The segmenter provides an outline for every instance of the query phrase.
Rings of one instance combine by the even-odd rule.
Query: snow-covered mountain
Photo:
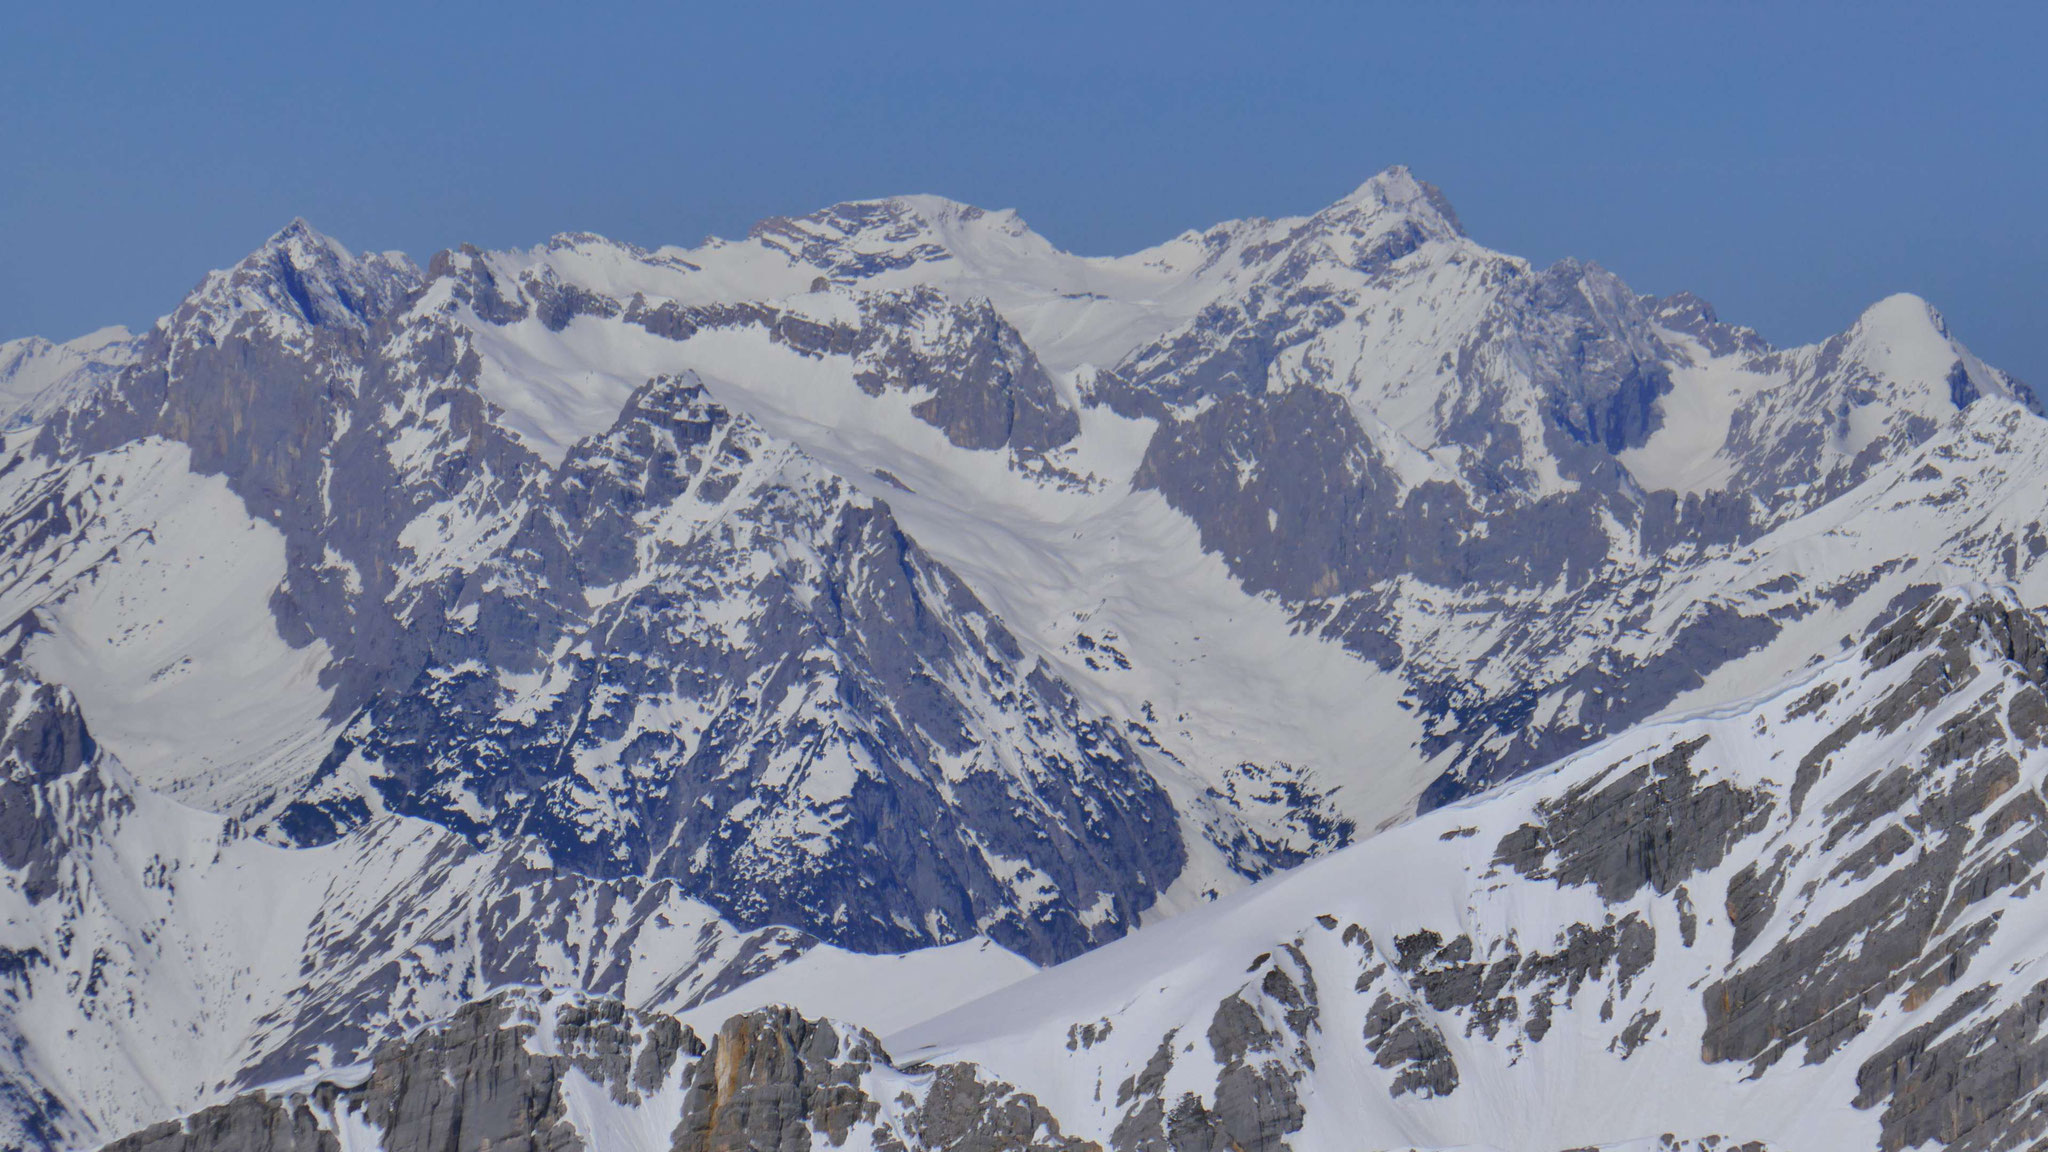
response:
[[[106,381],[134,360],[138,340],[123,327],[109,327],[60,344],[36,336],[0,342],[0,422],[11,427],[26,425],[54,411]]]
[[[377,1043],[441,1019],[481,992],[507,985],[574,988],[667,1011],[723,1017],[722,999],[769,971],[778,982],[760,991],[820,1012],[908,1024],[905,1004],[949,1004],[1009,983],[1033,970],[1026,961],[980,940],[900,957],[851,954],[787,926],[741,931],[669,880],[600,881],[557,866],[528,838],[480,852],[441,826],[415,819],[381,815],[322,848],[286,849],[249,836],[231,818],[189,807],[143,787],[93,739],[72,693],[37,679],[20,658],[32,638],[19,627],[8,641],[0,699],[7,727],[0,735],[0,860],[9,882],[0,893],[0,980],[8,1010],[0,1027],[6,1146],[91,1146],[225,1092],[359,1059]]]
[[[1514,785],[1453,806],[886,1037],[776,1008],[734,1015],[712,1034],[616,1003],[512,993],[479,1003],[321,1084],[285,1084],[118,1144],[117,1148],[464,1147],[528,1140],[551,1147],[1009,1149],[1548,1148],[2020,1148],[2044,1133],[2042,872],[2048,844],[2048,632],[2010,594],[1979,588],[1937,595],[1844,654],[1762,695],[1720,710],[1644,725]]]
[[[2043,1076],[2036,1045],[2045,921],[2036,893],[2048,853],[2048,755],[2048,633],[2010,594],[1977,588],[1935,597],[1844,654],[1747,702],[1633,729],[1518,784],[1432,814],[1236,897],[1153,928],[890,1039],[898,1057],[968,1059],[1035,1094],[1071,1132],[1124,1147],[1212,1132],[1217,1146],[1562,1148],[1677,1136],[1789,1148],[2016,1148],[2040,1137]]]
[[[1313,217],[1232,222],[1122,258],[1063,254],[1013,215],[922,196],[849,204],[682,250],[565,234],[529,251],[357,256],[298,220],[139,337],[6,347],[14,427],[0,444],[0,610],[26,731],[0,820],[39,829],[10,871],[8,1130],[25,1147],[98,1139],[309,1068],[342,1065],[504,983],[620,999],[642,1012],[742,1009],[805,995],[804,962],[849,972],[901,953],[937,999],[857,1005],[897,1023],[1158,922],[1162,933],[1257,880],[1400,826],[1663,716],[1700,715],[1836,659],[1943,587],[1981,581],[2048,602],[2048,429],[2029,390],[1968,353],[1924,301],[1894,296],[1821,345],[1777,350],[1692,297],[1644,298],[1595,264],[1536,267],[1476,244],[1437,190],[1394,168]],[[188,901],[157,897],[158,857],[210,876]],[[1098,1122],[1052,1087],[1004,1070],[1079,1133]],[[513,948],[500,937],[558,907],[555,931]],[[1412,1141],[1499,1140],[1485,1129],[1417,1128]],[[43,732],[75,732],[79,755],[51,762]],[[222,993],[212,947],[252,974]]]

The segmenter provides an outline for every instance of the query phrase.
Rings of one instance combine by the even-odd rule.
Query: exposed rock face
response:
[[[534,1054],[527,1045],[534,1027],[512,1023],[514,1007],[501,1001],[486,1001],[461,1010],[443,1027],[380,1050],[368,1083],[349,1095],[345,1107],[360,1114],[381,1133],[386,1148],[507,1148],[522,1152],[573,1152],[587,1146],[567,1122],[562,1083],[569,1064],[564,1058]],[[595,1062],[601,1069],[607,1062],[600,1054]]]
[[[277,1101],[259,1091],[200,1112],[182,1120],[168,1121],[104,1145],[104,1152],[338,1152],[340,1145],[333,1131],[323,1128],[305,1101]]]
[[[1724,781],[1704,785],[1689,769],[1693,757],[1710,738],[1704,737],[1679,745],[1649,763],[1607,782],[1594,794],[1584,785],[1567,791],[1558,801],[1538,803],[1542,824],[1526,824],[1498,844],[1495,860],[1523,875],[1597,887],[1603,899],[1614,904],[1630,899],[1645,885],[1666,896],[1689,876],[1718,867],[1734,843],[1762,826],[1767,800]]]
[[[259,1090],[180,1121],[163,1123],[106,1146],[119,1152],[328,1152],[339,1147],[335,1132],[345,1121],[369,1126],[383,1149],[493,1148],[538,1152],[575,1152],[589,1145],[568,1120],[564,1080],[572,1065],[604,1085],[616,1069],[622,1082],[634,1055],[634,1034],[628,1027],[595,1034],[586,1026],[591,1015],[623,1023],[628,1019],[615,1002],[576,1006],[558,1028],[581,1043],[575,1058],[535,1051],[536,1018],[545,1005],[503,996],[466,1006],[441,1025],[379,1049],[367,1081],[355,1086],[323,1083],[310,1092],[278,1100]],[[688,1040],[669,1019],[661,1036]]]
[[[1165,1035],[1141,1072],[1125,1080],[1115,1096],[1120,1115],[1110,1140],[1117,1150],[1165,1150],[1284,1149],[1307,1117],[1299,1086],[1314,1067],[1313,1044],[1322,1023],[1315,975],[1299,946],[1287,945],[1255,959],[1250,970],[1256,977],[1219,1002],[1204,1034],[1215,1067],[1213,1080],[1198,1090],[1183,1091],[1176,1097],[1166,1090],[1175,1060],[1177,1029]]]
[[[938,1066],[921,1106],[902,1122],[902,1137],[877,1132],[877,1149],[946,1149],[961,1152],[1084,1152],[1100,1146],[1076,1137],[1062,1137],[1058,1119],[1031,1097],[967,1064],[955,1063]]]
[[[772,1149],[778,1152],[808,1152],[814,1129],[836,1146],[842,1146],[854,1124],[873,1124],[880,1107],[860,1089],[861,1074],[874,1066],[875,1050],[861,1043],[842,1053],[839,1034],[831,1026],[808,1021],[785,1009],[728,1021],[712,1041],[706,1058],[694,1064],[672,1146],[675,1152],[721,1152],[728,1149]]]
[[[70,987],[92,997],[114,982],[105,953],[94,950],[82,974],[53,941],[36,939],[28,930],[22,907],[60,912],[78,866],[79,846],[90,844],[101,825],[118,820],[132,807],[118,790],[108,788],[102,776],[99,751],[70,691],[42,681],[23,659],[23,649],[37,627],[31,617],[0,636],[0,866],[6,902],[0,920],[8,930],[0,947],[0,1148],[30,1150],[76,1145],[91,1131],[91,1117],[47,1084],[37,1047],[14,1017],[41,990],[46,998]]]
[[[29,619],[0,639],[0,715],[6,722],[0,730],[0,865],[17,876],[19,889],[32,905],[55,893],[72,843],[89,835],[110,804],[118,809],[120,801],[107,796],[96,775],[85,770],[97,760],[98,748],[70,691],[42,681],[27,665],[22,653],[36,626]]]
[[[1079,431],[1078,414],[1063,398],[1035,354],[987,300],[957,305],[929,286],[908,291],[856,296],[851,320],[767,304],[629,307],[624,318],[655,334],[686,345],[698,337],[757,331],[772,343],[816,360],[835,354],[853,359],[853,382],[870,397],[892,392],[921,397],[911,410],[920,419],[942,431],[954,446],[972,450],[1006,449],[1023,456],[1039,456],[1072,440]]]
[[[964,1064],[900,1072],[871,1034],[776,1008],[733,1017],[707,1045],[670,1016],[633,1012],[614,1000],[553,1000],[518,992],[473,1003],[414,1037],[381,1047],[366,1080],[358,1084],[328,1084],[280,1096],[254,1091],[180,1121],[168,1121],[106,1145],[113,1152],[334,1152],[339,1130],[367,1130],[384,1152],[477,1148],[567,1152],[602,1146],[617,1133],[675,1124],[670,1148],[692,1152],[756,1152],[851,1146],[914,1152],[1077,1152],[1095,1146],[1061,1136],[1056,1120],[1034,1100]],[[582,1094],[571,1083],[579,1075],[601,1090],[597,1096]]]
[[[1449,483],[1426,483],[1406,492],[1381,451],[1354,423],[1342,398],[1319,390],[1299,389],[1264,398],[1226,397],[1190,416],[1161,426],[1137,475],[1137,484],[1157,490],[1201,527],[1205,546],[1231,559],[1234,572],[1248,587],[1298,601],[1317,600],[1409,573],[1441,585],[1547,583],[1605,544],[1592,518],[1594,501],[1561,496],[1521,511],[1516,531],[1473,537],[1473,524],[1485,518],[1465,491]],[[1274,461],[1247,474],[1239,461]],[[1399,651],[1389,651],[1386,664],[1398,663]]]
[[[736,1152],[768,1149],[801,1152],[816,1147],[864,1147],[901,1152],[1075,1152],[1096,1146],[1061,1136],[1057,1120],[1033,1099],[963,1063],[899,1073],[872,1034],[827,1022],[809,1020],[787,1009],[769,1009],[728,1020],[689,1073],[681,1118],[670,1146],[676,1152]]]
[[[1824,848],[1862,843],[1829,874],[1868,883],[1756,956],[1749,948],[1772,921],[1788,879],[1811,849],[1795,846],[1736,876],[1729,889],[1729,914],[1738,916],[1734,974],[1706,988],[1708,1057],[1751,1061],[1760,1070],[1803,1043],[1809,1062],[1824,1059],[1873,1023],[1868,1008],[1875,997],[1897,993],[1919,1003],[1966,975],[1971,958],[1995,936],[1999,913],[1983,906],[2002,890],[2024,882],[2048,855],[2048,809],[2031,790],[2012,796],[2030,740],[2006,727],[2011,713],[2028,714],[2048,679],[2039,621],[1996,599],[1966,602],[1944,597],[1932,601],[1871,639],[1864,653],[1874,668],[1912,667],[1895,689],[1841,722],[1801,761],[1791,798],[1808,799],[1852,747],[1911,725],[1932,728],[1919,758],[1864,778],[1806,816]],[[2016,677],[1930,725],[1929,714],[1979,686],[1988,659],[2002,662]]]
[[[633,1013],[616,999],[572,1001],[556,1011],[553,1038],[571,1065],[595,1083],[606,1087],[614,1104],[640,1105],[644,1094],[656,1093],[667,1083],[678,1058],[703,1056],[704,1044],[693,1032],[669,1016]]]

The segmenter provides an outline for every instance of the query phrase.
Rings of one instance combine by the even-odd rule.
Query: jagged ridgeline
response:
[[[727,1013],[779,998],[888,1033],[1298,866],[1667,717],[1706,714],[1850,653],[1945,587],[1976,581],[2048,602],[2048,430],[2030,390],[1968,353],[1925,301],[1893,296],[1827,342],[1779,350],[1692,297],[1646,298],[1591,263],[1536,268],[1474,242],[1438,191],[1395,168],[1313,216],[1231,222],[1122,258],[1060,252],[1016,218],[925,196],[847,204],[682,250],[565,234],[529,251],[359,255],[297,221],[143,333],[0,345],[0,613],[8,700],[0,1128],[20,1147],[85,1146],[260,1086],[351,1065],[505,985],[605,997],[714,1031]],[[1726,788],[1645,795],[1601,818],[1621,829],[1679,810],[1690,824],[1764,819]],[[1161,1071],[1159,1141],[1236,1130],[1238,1107]],[[1446,1033],[1447,1064],[1404,1065],[1410,1096],[1445,1097],[1460,1045]],[[1396,1050],[1433,1053],[1431,1035],[1394,1006],[1378,1022]],[[1643,938],[1620,911],[1582,946],[1635,957]],[[1029,1086],[1070,1132],[1098,1132],[1069,1099]],[[1744,898],[1790,900],[1762,862]],[[1455,917],[1426,927],[1459,965]],[[1526,945],[1573,972],[1572,943]]]

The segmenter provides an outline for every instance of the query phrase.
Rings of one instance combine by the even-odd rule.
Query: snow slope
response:
[[[95,734],[145,786],[203,808],[231,808],[234,796],[257,787],[288,787],[323,758],[335,733],[323,716],[331,698],[319,679],[331,656],[321,641],[295,648],[280,637],[270,613],[250,609],[266,602],[285,575],[283,540],[272,526],[251,517],[221,479],[192,473],[184,445],[151,440],[94,459],[92,468],[10,477],[8,488],[17,526],[55,504],[79,510],[92,529],[51,552],[10,554],[0,615],[12,620],[30,612],[44,633],[30,643],[28,659],[42,678],[68,686],[94,721]]]

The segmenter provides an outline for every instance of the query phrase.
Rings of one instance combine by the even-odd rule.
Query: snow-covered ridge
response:
[[[2044,922],[2038,891],[2048,850],[2048,703],[2042,622],[2007,591],[1977,587],[1936,596],[1850,653],[1738,705],[1640,727],[1508,788],[1456,805],[888,1038],[890,1050],[917,1061],[969,1060],[1035,1094],[1071,1132],[1121,1147],[1163,1115],[1215,1125],[1237,1146],[1570,1148],[1681,1134],[1792,1148],[2016,1146],[2036,1131],[2031,1102],[2044,1087],[2033,1058]]]
[[[0,343],[0,420],[10,428],[30,424],[103,383],[137,357],[138,339],[126,329],[118,326],[102,329],[60,344],[34,336]]]
[[[1432,605],[1547,604],[1607,566],[1640,590],[1671,580],[1634,467],[1681,457],[1658,438],[1699,422],[1664,418],[1709,376],[1787,429],[1739,468],[1728,461],[1734,437],[1693,450],[1723,475],[1772,475],[1811,495],[1765,516],[1729,505],[1738,537],[1844,487],[1881,459],[1936,431],[1940,407],[1999,391],[2000,377],[1965,367],[1963,390],[1920,373],[1929,325],[1874,318],[1828,349],[1775,353],[1699,320],[1700,335],[1664,328],[1609,272],[1571,263],[1541,273],[1473,244],[1435,190],[1394,169],[1313,217],[1234,223],[1117,261],[1061,255],[1014,218],[922,196],[867,202],[761,226],[748,240],[652,252],[576,234],[523,253],[444,253],[409,297],[399,260],[356,257],[297,222],[232,272],[211,279],[171,329],[213,337],[223,315],[277,313],[292,332],[313,319],[383,324],[385,452],[409,484],[468,467],[466,484],[413,503],[394,558],[341,541],[318,542],[320,564],[289,583],[300,601],[325,585],[367,602],[379,570],[395,568],[404,595],[465,573],[511,540],[517,488],[540,475],[510,455],[477,470],[424,381],[482,397],[486,418],[556,468],[582,439],[605,432],[645,379],[695,373],[726,406],[757,419],[907,518],[919,544],[955,570],[1101,711],[1161,748],[1150,769],[1211,813],[1189,818],[1230,841],[1231,871],[1263,871],[1247,845],[1274,860],[1298,860],[1317,834],[1386,822],[1413,800],[1442,730],[1435,688],[1487,653],[1501,692],[1552,695],[1543,635],[1446,638]],[[989,333],[1012,365],[1045,364],[1038,410],[1068,422],[1034,471],[981,459],[957,423],[944,447],[923,442],[917,409],[946,399],[906,370],[938,361],[963,333]],[[1053,297],[1082,309],[1138,309],[1170,329],[1110,370],[1062,370],[1033,328]],[[1244,672],[1274,659],[1309,668],[1334,696],[1367,702],[1348,723],[1241,705]],[[1109,625],[1122,663],[1094,649],[1101,582],[1074,578],[1107,562],[1130,574],[1190,573],[1143,594],[1159,608]],[[1853,430],[1804,445],[1800,416],[1844,394],[1867,397]],[[1407,770],[1361,772],[1356,751],[1370,732],[1425,751]],[[969,361],[965,377],[1003,402],[992,427],[1008,430],[1022,367],[988,387],[993,362]],[[320,372],[326,388],[357,389],[364,369],[344,344]],[[1000,321],[974,320],[974,303],[902,309],[889,300],[954,299],[986,286]],[[837,340],[884,350],[906,338],[908,358],[827,347]],[[1224,591],[1208,590],[1202,554],[1223,558]],[[1753,439],[1774,425],[1745,411],[1728,419]],[[194,435],[207,412],[178,413],[171,434]],[[1867,386],[1887,364],[1904,374],[1882,395]],[[1335,475],[1303,471],[1328,441]],[[1339,417],[1299,395],[1334,395],[1350,418]],[[1234,884],[1227,874],[1192,880],[1194,893]],[[343,438],[374,433],[372,420],[350,417]],[[1344,648],[1378,666],[1344,671]],[[1177,395],[1188,404],[1163,413],[1148,405]],[[453,371],[417,373],[440,356]],[[1326,639],[1295,638],[1305,621]]]

